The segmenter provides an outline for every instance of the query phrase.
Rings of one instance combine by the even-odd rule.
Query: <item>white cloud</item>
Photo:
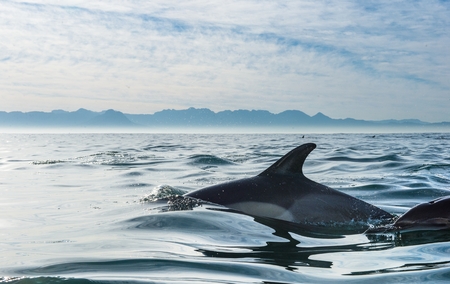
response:
[[[231,109],[266,109],[273,112],[296,108],[312,115],[319,111],[336,118],[352,117],[372,119],[417,117],[428,121],[449,120],[445,110],[450,108],[449,92],[450,58],[448,50],[450,43],[450,3],[440,1],[373,1],[291,1],[287,3],[272,1],[78,1],[44,1],[2,1],[0,12],[0,38],[5,39],[0,45],[0,73],[9,75],[0,78],[0,96],[4,99],[3,110],[30,110],[38,107],[43,110],[87,108],[97,110],[113,108],[126,112],[150,113],[165,108],[208,107],[214,110]]]

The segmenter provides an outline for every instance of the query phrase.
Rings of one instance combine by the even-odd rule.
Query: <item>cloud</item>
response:
[[[14,97],[28,98],[29,105],[21,108],[34,108],[40,101],[45,110],[64,108],[76,109],[83,107],[97,110],[113,108],[126,112],[148,113],[166,108],[208,107],[214,110],[231,109],[267,109],[274,112],[295,108],[311,114],[321,111],[335,118],[350,117],[371,119],[415,117],[430,121],[448,120],[444,108],[450,108],[449,93],[450,57],[448,51],[450,36],[449,2],[438,1],[292,1],[287,3],[279,1],[230,1],[222,2],[192,1],[49,1],[3,1],[0,11],[0,35],[4,40],[0,45],[0,72],[9,76],[0,79],[1,96],[9,99],[4,110],[18,110]]]

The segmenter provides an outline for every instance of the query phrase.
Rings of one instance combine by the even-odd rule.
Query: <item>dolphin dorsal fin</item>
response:
[[[302,168],[305,160],[311,151],[316,148],[316,144],[312,143],[308,143],[300,146],[292,150],[281,158],[276,162],[260,174],[257,176],[268,176],[273,174],[277,174],[298,175],[298,174],[303,175]]]

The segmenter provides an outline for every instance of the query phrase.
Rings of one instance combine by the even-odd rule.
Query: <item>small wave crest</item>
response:
[[[430,172],[437,171],[445,171],[447,172],[450,168],[450,164],[442,163],[438,163],[434,164],[419,164],[412,166],[409,168],[410,172],[415,172],[426,171]]]
[[[44,160],[42,161],[33,161],[32,164],[35,165],[50,165],[55,164],[64,163],[67,161],[59,160]]]
[[[162,212],[175,211],[182,211],[191,210],[204,204],[212,204],[201,200],[190,197],[182,196],[186,192],[182,190],[172,187],[168,185],[161,185],[154,188],[150,194],[145,196],[140,199],[140,202],[150,202],[150,203],[162,201],[167,201],[167,206],[157,208]]]
[[[334,161],[353,162],[370,163],[381,162],[390,161],[397,162],[401,162],[405,161],[405,159],[396,154],[387,154],[389,155],[385,155],[373,157],[349,157],[351,156],[342,155],[326,158],[323,160],[330,161]]]
[[[188,158],[191,160],[190,164],[197,165],[213,165],[217,166],[224,165],[230,165],[234,163],[230,161],[213,155],[194,155]]]
[[[169,185],[160,185],[152,189],[151,193],[145,196],[140,199],[140,202],[155,202],[161,200],[167,199],[173,196],[180,196],[186,193],[185,191],[178,189],[175,188]]]
[[[127,153],[123,153],[118,151],[105,151],[107,152],[102,152],[94,154],[87,156],[77,158],[80,162],[84,164],[113,165],[125,165],[130,164],[137,161],[137,157],[131,155]]]

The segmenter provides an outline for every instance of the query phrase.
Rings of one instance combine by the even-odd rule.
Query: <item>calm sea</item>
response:
[[[258,174],[291,149],[306,142],[315,142],[318,146],[305,162],[304,171],[309,178],[364,200],[395,214],[401,214],[416,204],[450,194],[450,133],[430,134],[301,134],[297,135],[267,134],[0,134],[0,282],[11,283],[309,283],[337,282],[354,283],[388,282],[405,283],[450,281],[450,232],[420,232],[398,235],[394,234],[375,237],[359,234],[340,237],[316,237],[297,231],[279,231],[248,216],[216,209],[206,205],[187,210],[168,210],[167,201],[150,201],[154,196],[186,192],[206,186]]]

